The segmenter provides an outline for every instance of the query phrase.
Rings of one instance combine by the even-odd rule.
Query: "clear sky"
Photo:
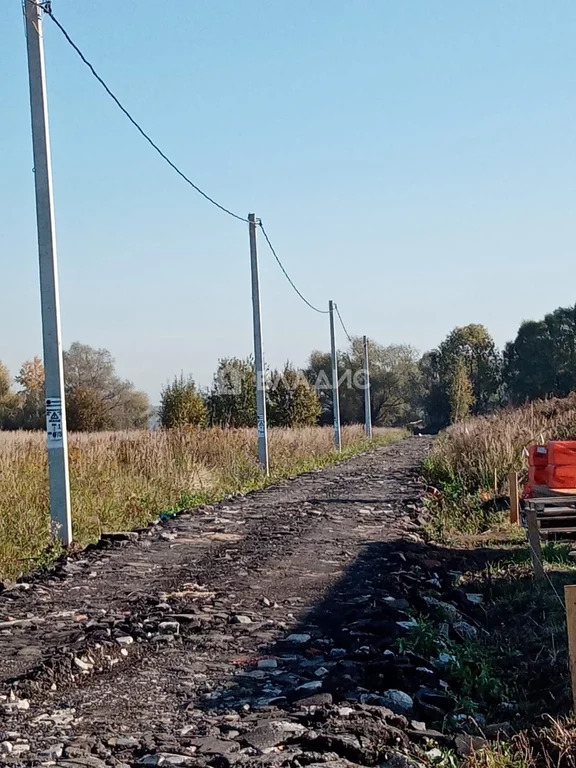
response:
[[[351,334],[367,334],[382,343],[409,343],[423,351],[438,344],[454,326],[476,321],[487,325],[499,345],[513,337],[520,321],[575,302],[576,168],[576,3],[572,0],[137,0],[52,0],[55,14],[123,101],[171,157],[210,194],[244,216],[251,211],[261,218],[294,280],[314,304],[336,299]],[[48,18],[45,33],[64,344],[77,340],[112,350],[119,372],[156,399],[162,383],[183,369],[207,385],[219,356],[247,356],[252,350],[248,236],[246,226],[213,209],[160,160],[105,95]],[[0,0],[0,200],[1,242],[0,358],[15,372],[23,359],[42,353],[26,57],[20,0]],[[288,359],[302,365],[313,348],[328,348],[328,323],[298,300],[261,241],[260,248],[265,356],[273,367]]]

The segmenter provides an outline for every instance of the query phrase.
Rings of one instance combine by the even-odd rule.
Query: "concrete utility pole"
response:
[[[368,439],[372,439],[372,428],[371,409],[370,386],[369,365],[368,348],[368,338],[364,334],[363,339],[363,358],[364,380],[364,399],[365,421],[365,435]]]
[[[334,435],[334,441],[336,450],[341,452],[341,435],[340,418],[339,393],[337,355],[336,349],[334,323],[334,303],[330,299],[329,304],[330,332],[331,349],[332,379],[333,411]]]
[[[48,459],[50,492],[50,512],[55,534],[66,546],[72,542],[66,418],[64,403],[64,385],[58,283],[57,257],[53,205],[52,181],[42,26],[42,11],[38,0],[24,0],[30,94],[39,260],[45,384]]]
[[[269,475],[268,445],[266,407],[265,377],[262,336],[258,259],[257,254],[256,223],[255,214],[248,214],[250,246],[253,318],[254,349],[256,380],[257,420],[258,442],[258,452],[259,460],[266,474]]]

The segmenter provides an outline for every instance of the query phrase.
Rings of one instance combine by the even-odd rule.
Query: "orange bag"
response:
[[[529,463],[530,467],[546,467],[549,462],[549,452],[547,446],[541,445],[533,445],[529,447]]]
[[[548,485],[548,466],[530,466],[529,469],[528,485],[532,486],[537,485]]]
[[[576,466],[576,441],[551,441],[547,443],[548,451],[548,464],[556,466]]]
[[[548,481],[547,484],[551,489],[571,489],[576,488],[576,465],[560,465],[560,466],[549,464],[547,470]]]

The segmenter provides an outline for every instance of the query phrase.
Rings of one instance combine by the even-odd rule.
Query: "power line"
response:
[[[266,241],[273,255],[284,275],[294,290],[300,298],[308,307],[317,312],[323,314],[328,314],[330,310],[323,310],[318,308],[308,301],[295,285],[295,284],[288,274],[276,252],[267,234],[261,221],[258,221],[259,225]]]
[[[163,151],[146,132],[121,102],[80,49],[63,26],[54,15],[50,2],[38,3],[58,28],[66,40],[115,104],[144,138],[160,156],[181,178],[210,203],[228,215],[242,222],[249,223],[247,218],[235,213],[221,204],[211,197],[189,178]],[[281,270],[293,289],[304,303],[313,310],[321,314],[328,314],[329,310],[323,310],[315,306],[305,298],[287,272],[276,252],[267,234],[261,221],[259,221],[259,225],[269,247]],[[339,318],[350,341],[351,339],[346,330],[338,311]],[[24,0],[28,2],[33,2],[33,0]]]
[[[335,309],[341,325],[346,335],[349,342],[352,343],[352,338],[348,332],[345,325],[343,321],[337,304],[335,304]]]
[[[233,212],[212,198],[190,179],[160,148],[144,130],[123,105],[85,56],[53,13],[50,2],[45,2],[41,7],[51,19],[80,58],[109,96],[142,136],[172,169],[198,193],[214,206],[235,219],[248,223],[248,219]]]

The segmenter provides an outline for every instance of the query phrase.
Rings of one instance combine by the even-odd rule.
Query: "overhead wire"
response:
[[[265,239],[273,255],[284,275],[296,293],[307,306],[316,312],[322,314],[328,314],[330,310],[323,310],[315,306],[309,301],[305,297],[296,286],[295,284],[287,272],[283,264],[277,254],[263,225],[261,220],[258,222]]]
[[[338,318],[346,336],[349,342],[352,343],[353,339],[352,338],[348,332],[342,318],[337,304],[334,304]]]
[[[209,195],[185,174],[166,154],[142,127],[111,89],[82,51],[55,15],[50,2],[47,0],[42,3],[38,3],[52,21],[81,60],[108,95],[125,116],[154,150],[182,179],[207,201],[220,210],[235,219],[249,224],[249,219],[234,212]],[[321,309],[310,302],[298,288],[288,273],[277,253],[260,219],[258,224],[269,248],[286,279],[300,299],[311,309],[320,314],[328,314],[329,310]],[[352,341],[343,322],[336,304],[336,309],[340,322],[349,341]],[[33,0],[24,0],[31,3]]]
[[[217,201],[205,192],[184,173],[164,152],[141,126],[121,102],[73,40],[67,31],[55,16],[50,3],[46,2],[41,6],[48,16],[58,28],[73,49],[113,101],[143,137],[169,166],[188,184],[198,193],[213,205],[228,215],[240,221],[248,223],[247,218],[235,213]]]

